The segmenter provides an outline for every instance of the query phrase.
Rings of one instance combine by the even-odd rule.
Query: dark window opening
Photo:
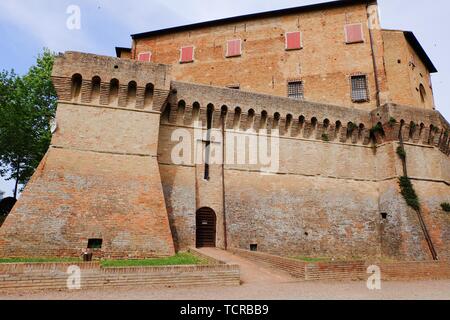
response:
[[[288,97],[293,99],[302,100],[304,99],[304,89],[303,82],[301,81],[294,81],[292,82],[288,82]]]
[[[388,214],[386,213],[381,213],[381,216],[383,220],[387,220],[388,216]]]
[[[240,85],[238,84],[234,85],[230,85],[226,87],[229,89],[240,90]]]
[[[210,177],[210,163],[211,133],[213,118],[214,107],[210,104],[207,109],[207,134],[205,152],[205,158],[204,179],[209,181]]]
[[[426,99],[426,94],[425,87],[421,84],[420,83],[419,89],[418,91],[420,92],[420,96],[422,103],[425,103]]]
[[[254,251],[254,252],[258,251],[258,245],[256,244],[250,244],[250,251]]]
[[[103,240],[101,239],[89,239],[88,242],[88,249],[100,249],[102,248],[102,244]]]
[[[77,102],[79,102],[81,96],[82,80],[82,76],[79,74],[74,74],[72,78],[71,97],[72,101]]]
[[[361,75],[359,76],[353,76],[351,77],[352,97],[352,101],[355,102],[366,102],[369,100],[368,89],[367,80],[365,75]]]

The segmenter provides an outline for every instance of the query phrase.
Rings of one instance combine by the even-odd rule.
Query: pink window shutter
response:
[[[138,60],[141,61],[146,62],[150,62],[151,60],[151,54],[150,52],[146,52],[144,53],[140,53],[138,56]]]
[[[299,32],[289,32],[287,33],[286,34],[286,49],[289,50],[301,49],[302,45],[301,44],[301,33]]]
[[[240,56],[241,54],[241,40],[239,39],[235,39],[237,40],[231,40],[227,42],[227,57],[231,57]]]
[[[194,49],[191,45],[190,47],[183,47],[181,50],[181,62],[184,63],[191,62],[193,61],[193,57]]]
[[[350,24],[352,25],[347,25],[345,26],[346,36],[346,42],[349,43],[355,43],[364,42],[362,24]]]

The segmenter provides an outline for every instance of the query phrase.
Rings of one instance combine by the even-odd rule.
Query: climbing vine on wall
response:
[[[420,210],[420,202],[416,192],[412,183],[410,179],[405,172],[404,176],[399,178],[399,184],[401,189],[401,193],[405,200],[409,206],[416,210]],[[402,143],[397,149],[397,154],[401,159],[403,163],[404,167],[406,167],[405,163],[406,161],[406,151]]]
[[[401,188],[401,193],[409,206],[416,210],[420,210],[420,204],[419,199],[415,191],[411,181],[409,177],[405,176],[399,178],[399,184]]]
[[[406,160],[406,153],[405,149],[401,146],[400,145],[397,149],[397,153],[399,157],[403,160]]]

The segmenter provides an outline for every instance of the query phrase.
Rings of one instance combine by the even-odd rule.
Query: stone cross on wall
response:
[[[200,151],[197,149],[195,154],[197,159],[196,160],[196,164],[204,164],[204,179],[209,181],[210,177],[210,164],[218,164],[218,160],[222,161],[222,157],[218,158],[217,151],[220,151],[220,157],[222,152],[220,147],[216,147],[222,145],[222,139],[218,141],[212,138],[211,130],[207,130],[206,138],[202,137],[196,139],[196,146],[198,146],[200,141],[201,145]],[[211,156],[212,150],[213,148],[215,152],[215,157],[213,160]]]

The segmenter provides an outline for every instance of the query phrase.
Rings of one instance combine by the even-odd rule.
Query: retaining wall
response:
[[[447,261],[421,261],[399,262],[375,262],[371,263],[362,261],[313,262],[315,263],[310,263],[297,260],[268,254],[259,252],[254,252],[237,249],[231,249],[233,253],[255,262],[264,264],[270,267],[279,269],[285,271],[295,278],[308,281],[319,280],[367,280],[372,274],[367,272],[369,266],[374,265],[380,267],[382,280],[389,281],[431,280],[439,280],[450,279],[450,263]]]
[[[240,284],[240,273],[239,266],[223,264],[182,266],[134,267],[126,267],[102,268],[99,263],[44,263],[0,264],[0,290],[22,289],[35,290],[51,289],[56,290],[65,290],[73,277],[69,272],[69,267],[73,265],[78,266],[81,271],[81,289],[104,288],[130,286],[162,286],[166,287],[179,286],[236,286]]]

